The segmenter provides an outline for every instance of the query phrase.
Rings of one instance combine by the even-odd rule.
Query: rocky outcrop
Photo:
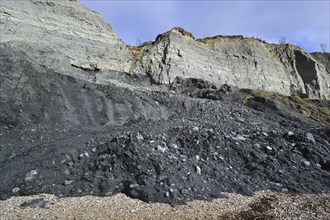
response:
[[[67,123],[75,125],[121,125],[131,120],[148,119],[157,120],[166,118],[173,112],[167,111],[165,106],[155,104],[149,97],[149,92],[158,90],[154,87],[132,84],[132,79],[125,81],[125,72],[146,75],[156,83],[177,85],[175,79],[196,78],[211,82],[214,87],[222,88],[221,84],[233,85],[242,88],[262,89],[285,94],[306,93],[313,98],[329,98],[329,71],[327,57],[317,54],[312,56],[301,49],[290,45],[271,45],[263,41],[239,36],[225,37],[221,36],[196,40],[192,34],[180,28],[175,28],[168,32],[157,37],[155,42],[148,42],[138,47],[127,47],[116,35],[108,24],[97,14],[73,1],[37,0],[25,1],[2,1],[0,7],[0,107],[0,122],[7,124],[38,123]],[[219,99],[217,91],[212,87],[198,93],[196,97]]]
[[[108,24],[104,21],[100,15],[86,8],[75,1],[65,0],[58,1],[54,0],[28,0],[24,1],[1,1],[0,8],[0,30],[1,34],[0,43],[16,47],[24,51],[29,51],[28,56],[33,56],[35,61],[43,64],[66,74],[70,74],[71,70],[71,66],[87,70],[96,71],[100,69],[108,69],[126,72],[129,70],[132,57],[124,43],[119,39]]]
[[[155,42],[140,46],[140,53],[134,57],[139,58],[132,71],[136,73],[144,73],[150,76],[154,82],[161,84],[171,84],[177,76],[185,78],[201,78],[212,82],[218,85],[225,84],[233,85],[242,88],[250,88],[267,90],[289,95],[299,93],[307,93],[310,98],[330,98],[330,90],[327,84],[330,80],[329,76],[326,72],[324,65],[317,61],[309,54],[300,48],[290,45],[271,45],[261,40],[253,38],[246,38],[242,36],[219,36],[208,38],[195,40],[193,36],[180,28],[175,28],[170,31],[158,36]]]
[[[326,68],[326,70],[330,76],[330,53],[329,53],[316,52],[311,54],[317,61],[323,64]]]
[[[158,118],[158,106],[156,112],[152,112],[153,107],[143,102],[136,95],[130,96],[131,92],[123,87],[109,86],[111,80],[118,75],[125,76],[124,72],[128,72],[133,57],[126,46],[116,35],[108,24],[98,14],[91,11],[74,1],[65,0],[61,1],[49,0],[45,1],[27,0],[25,1],[1,1],[0,8],[0,107],[0,123],[19,125],[26,123],[67,123],[75,125],[91,125],[95,126],[108,125],[120,125],[134,118]],[[126,101],[121,100],[124,91],[130,97]],[[140,107],[145,108],[135,112],[130,108],[139,109]],[[125,84],[122,77],[118,85]]]
[[[0,123],[12,125],[33,124],[43,123],[50,124],[67,124],[77,126],[91,126],[122,125],[132,120],[158,120],[167,118],[169,113],[164,106],[157,104],[146,94],[132,82],[129,84],[125,82],[126,75],[120,72],[108,71],[101,71],[97,73],[92,72],[84,73],[84,71],[79,69],[71,72],[75,77],[63,74],[55,70],[42,65],[38,65],[25,53],[14,47],[8,47],[0,45],[0,54]]]
[[[217,85],[226,84],[243,88],[260,89],[276,92],[287,95],[296,94],[306,94],[310,98],[321,98],[330,99],[330,90],[329,86],[330,78],[328,57],[318,54],[311,55],[300,48],[290,45],[272,45],[258,39],[239,36],[218,36],[196,40],[192,34],[180,28],[174,28],[170,31],[158,36],[154,42],[149,42],[137,47],[127,47],[116,35],[108,24],[96,13],[91,11],[74,1],[66,0],[62,1],[48,0],[29,0],[17,2],[5,1],[1,2],[0,17],[1,45],[25,52],[35,64],[42,65],[59,73],[85,80],[91,80],[76,69],[80,69],[86,72],[96,72],[100,70],[111,70],[149,76],[154,83],[161,84],[171,84],[176,77],[187,78],[201,78]],[[100,77],[98,83],[102,83]]]

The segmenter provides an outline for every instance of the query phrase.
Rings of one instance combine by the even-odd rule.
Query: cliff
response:
[[[138,89],[142,91],[156,89],[152,87],[136,87],[123,82],[126,73],[142,77],[144,81],[148,79],[157,84],[173,84],[176,78],[197,78],[208,81],[218,87],[224,84],[241,88],[265,90],[287,95],[296,94],[306,94],[310,98],[329,99],[329,55],[320,53],[310,54],[293,45],[273,45],[261,40],[239,36],[217,36],[196,40],[192,34],[180,28],[174,28],[168,32],[159,35],[154,42],[147,42],[137,47],[127,46],[120,40],[109,25],[96,13],[87,9],[74,1],[57,1],[49,0],[45,1],[30,0],[26,1],[2,1],[0,9],[1,87],[1,120],[7,123],[32,122],[69,122],[75,124],[88,124],[99,125],[124,123],[131,118],[160,118],[165,117],[159,110],[134,98],[129,102],[124,102],[119,99],[121,93],[109,92],[104,88],[110,84],[120,86],[115,91]],[[134,112],[132,108],[141,110]],[[142,105],[148,105],[148,110]],[[111,101],[104,97],[111,97]],[[90,86],[94,89],[85,89]]]
[[[132,55],[126,46],[117,36],[109,25],[104,21],[100,15],[86,8],[74,1],[65,0],[61,1],[50,0],[46,1],[29,0],[25,1],[1,1],[0,8],[0,100],[0,121],[6,123],[13,124],[46,122],[51,123],[63,123],[99,125],[123,123],[129,111],[120,104],[106,99],[106,94],[99,84],[108,84],[107,75],[115,76],[118,70],[122,75],[129,70],[132,62]],[[113,119],[113,114],[117,114],[117,119]],[[111,96],[117,94],[112,92]]]
[[[86,8],[75,1],[65,0],[58,1],[52,0],[46,1],[29,0],[25,1],[1,1],[0,14],[0,30],[1,36],[0,41],[1,45],[7,45],[24,51],[29,51],[28,55],[41,63],[65,74],[70,74],[72,70],[71,66],[89,70],[111,69],[124,72],[128,70],[132,57],[126,46],[117,36],[112,29],[103,19],[100,15]]]
[[[312,53],[312,56],[322,64],[326,67],[326,70],[330,76],[330,53],[314,52],[316,53]]]
[[[330,99],[330,90],[329,57],[319,53],[312,55],[300,48],[289,44],[281,45],[270,44],[259,39],[240,36],[218,36],[201,39],[195,39],[192,34],[180,28],[175,28],[158,36],[154,42],[146,43],[138,47],[126,46],[116,35],[110,26],[96,13],[91,11],[74,1],[44,1],[30,0],[28,1],[19,1],[14,4],[10,1],[2,1],[0,11],[0,27],[1,35],[0,42],[2,46],[10,47],[23,52],[30,51],[27,55],[41,64],[63,74],[79,78],[89,79],[82,75],[75,72],[75,68],[89,71],[110,70],[148,76],[156,84],[171,84],[176,77],[189,78],[200,78],[211,82],[217,85],[226,84],[241,88],[260,89],[280,93],[285,95],[300,94],[307,94],[308,98]]]
[[[137,54],[135,49],[136,64],[132,71],[136,73],[143,73],[151,77],[155,83],[164,84],[169,84],[173,82],[176,77],[191,78],[202,78],[218,85],[225,84],[233,85],[242,88],[259,89],[276,92],[287,95],[305,93],[311,98],[330,98],[330,91],[329,87],[330,77],[329,73],[324,64],[302,49],[298,47],[288,44],[282,45],[269,44],[262,40],[240,36],[218,36],[202,39],[196,39],[189,33],[180,28],[175,28],[167,32],[158,36],[155,42],[140,46]]]

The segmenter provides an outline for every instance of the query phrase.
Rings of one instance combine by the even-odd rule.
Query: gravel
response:
[[[157,203],[148,203],[138,200],[129,198],[123,194],[117,194],[111,197],[97,197],[91,196],[60,198],[54,195],[44,194],[22,197],[13,197],[5,201],[0,201],[0,219],[97,219],[201,219],[278,219],[325,220],[330,219],[330,194],[315,195],[311,194],[303,194],[297,195],[281,193],[276,193],[268,191],[261,191],[256,193],[251,197],[243,196],[239,194],[234,194],[226,193],[226,198],[216,199],[211,202],[201,201],[192,201],[187,204],[173,207],[167,204]]]

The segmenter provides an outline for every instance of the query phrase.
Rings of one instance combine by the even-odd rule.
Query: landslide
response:
[[[170,85],[152,85],[147,78],[126,75],[122,73],[110,71],[85,71],[72,67],[71,77],[64,75],[36,63],[20,50],[2,45],[0,60],[1,86],[0,165],[0,198],[5,199],[12,196],[51,193],[62,197],[87,195],[110,196],[120,192],[143,201],[168,203],[174,205],[197,199],[206,200],[222,197],[221,192],[231,192],[249,195],[264,189],[288,193],[330,193],[330,155],[329,102],[305,99],[300,97],[289,97],[253,90],[239,90],[228,85],[217,86],[204,80],[191,78],[185,79],[178,78]],[[307,118],[305,111],[310,111]]]

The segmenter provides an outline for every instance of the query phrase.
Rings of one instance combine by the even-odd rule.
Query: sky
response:
[[[82,4],[88,8],[102,15],[116,33],[126,44],[135,45],[142,42],[149,41],[154,41],[157,35],[165,32],[174,27],[181,27],[190,32],[197,38],[208,37],[218,35],[241,35],[249,37],[258,37],[270,43],[278,43],[280,38],[284,37],[288,43],[299,46],[310,52],[321,51],[320,44],[325,43],[329,53],[330,41],[330,0],[214,0],[153,0],[77,0]]]

